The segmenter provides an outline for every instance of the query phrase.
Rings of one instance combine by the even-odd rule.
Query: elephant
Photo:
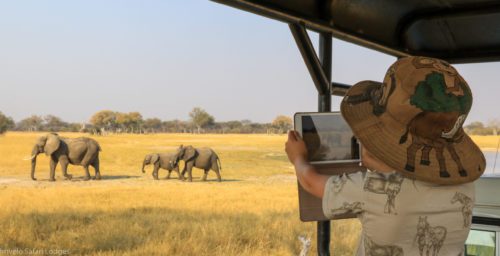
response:
[[[158,170],[161,168],[167,170],[168,174],[165,179],[169,179],[173,169],[177,173],[180,180],[184,180],[184,177],[180,174],[179,169],[178,162],[179,160],[176,153],[155,153],[153,154],[149,154],[144,157],[142,168],[142,172],[145,173],[144,167],[150,164],[154,165],[154,169],[152,174],[154,179],[158,181]]]
[[[412,137],[412,141],[407,150],[407,161],[405,166],[405,170],[411,172],[415,172],[415,163],[417,151],[422,150],[420,165],[430,165],[430,152],[434,148],[440,171],[440,177],[446,178],[450,177],[443,154],[445,149],[449,152],[453,160],[456,164],[458,168],[458,172],[461,177],[465,177],[469,175],[464,168],[453,144],[461,141],[464,137],[464,133],[463,129],[457,129],[454,132],[454,127],[459,127],[455,124],[463,122],[463,117],[458,116],[460,113],[442,114],[444,113],[424,111],[418,114],[410,121],[405,132],[401,137],[399,144],[407,142],[409,133]],[[430,127],[430,123],[439,124],[439,129],[430,130],[426,127]],[[442,131],[452,131],[453,136],[449,137],[444,136],[448,133]]]
[[[195,148],[190,145],[185,147],[181,144],[177,151],[177,156],[179,160],[183,160],[185,163],[183,170],[181,174],[183,177],[186,172],[188,173],[188,181],[192,182],[192,168],[195,167],[204,170],[204,175],[202,179],[204,181],[206,181],[209,170],[213,170],[217,175],[217,179],[220,183],[221,179],[220,170],[222,170],[219,157],[212,149],[207,147],[199,148]]]
[[[89,172],[89,165],[95,169],[95,179],[97,180],[101,179],[99,168],[99,153],[102,149],[96,140],[87,137],[71,138],[61,138],[57,133],[51,133],[49,134],[38,138],[32,150],[31,161],[31,176],[32,180],[36,180],[35,175],[36,159],[39,153],[44,153],[50,157],[50,181],[55,181],[55,170],[58,163],[60,163],[64,177],[69,180],[73,177],[67,171],[68,164],[84,166],[85,171],[85,180],[89,180],[91,178]]]

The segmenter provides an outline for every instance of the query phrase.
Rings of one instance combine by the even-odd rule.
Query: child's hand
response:
[[[289,161],[294,165],[300,161],[303,162],[307,161],[308,152],[305,143],[297,132],[292,130],[288,132],[288,139],[285,145],[285,150],[287,154]]]

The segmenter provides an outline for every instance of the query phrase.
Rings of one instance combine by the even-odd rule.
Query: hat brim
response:
[[[347,102],[346,98],[361,94],[370,88],[376,82],[370,81],[363,81],[356,84],[350,88],[341,104],[341,111],[344,118],[352,129],[354,134],[365,148],[376,157],[403,175],[408,178],[444,185],[459,184],[470,182],[479,178],[484,171],[486,163],[483,153],[466,133],[459,142],[451,143],[455,151],[459,161],[466,172],[467,176],[460,175],[460,169],[458,163],[453,159],[452,154],[448,148],[444,146],[439,149],[431,148],[429,154],[429,161],[421,162],[423,146],[416,151],[413,163],[409,162],[412,158],[408,158],[408,149],[415,140],[410,133],[405,142],[400,144],[400,139],[406,132],[407,127],[393,118],[386,112],[378,116],[373,113],[373,106],[369,100],[354,104]],[[444,164],[438,162],[437,153],[440,149],[443,152]],[[449,177],[442,177],[439,172],[444,169],[449,173]],[[407,170],[407,164],[414,167],[413,171]]]

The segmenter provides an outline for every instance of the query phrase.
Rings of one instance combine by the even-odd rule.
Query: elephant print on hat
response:
[[[430,165],[431,163],[429,155],[433,149],[439,165],[439,175],[443,178],[450,177],[443,150],[447,150],[458,168],[458,172],[461,177],[466,177],[468,174],[464,168],[455,148],[455,143],[460,142],[464,136],[464,132],[461,127],[471,107],[472,101],[472,95],[465,82],[458,74],[455,69],[445,62],[437,60],[425,58],[415,58],[413,62],[416,68],[424,68],[433,67],[434,71],[428,73],[423,81],[419,81],[415,89],[414,93],[410,98],[410,104],[421,110],[407,125],[405,133],[401,137],[399,143],[402,144],[407,143],[409,133],[412,137],[411,143],[407,148],[407,161],[404,169],[409,172],[415,172],[415,161],[417,153],[420,149],[421,153],[420,165]]]

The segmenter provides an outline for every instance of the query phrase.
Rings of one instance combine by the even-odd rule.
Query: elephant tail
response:
[[[219,157],[217,155],[217,161],[219,166],[219,170],[222,170],[221,162]]]
[[[99,143],[96,142],[98,151],[102,151],[102,149]]]

